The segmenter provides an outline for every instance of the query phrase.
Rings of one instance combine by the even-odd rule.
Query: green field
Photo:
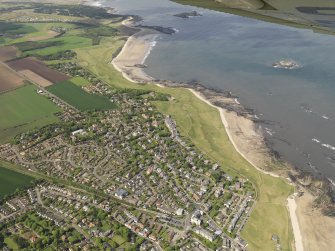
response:
[[[10,141],[14,136],[27,130],[53,123],[58,121],[58,119],[54,114],[60,111],[60,109],[45,97],[36,93],[36,86],[31,85],[27,85],[17,89],[0,95],[0,112],[1,116],[0,125],[0,143],[4,143]]]
[[[79,63],[86,67],[105,81],[115,87],[123,87],[141,89],[149,89],[172,95],[176,99],[171,102],[157,102],[156,105],[161,112],[172,115],[175,120],[182,135],[190,138],[195,145],[204,153],[222,165],[225,171],[235,174],[241,175],[252,181],[255,186],[257,193],[257,202],[253,211],[242,233],[242,237],[248,241],[248,250],[267,251],[276,250],[275,244],[271,239],[272,234],[278,234],[282,246],[282,250],[293,250],[293,235],[289,216],[286,206],[286,200],[289,195],[293,193],[293,187],[288,184],[284,179],[276,178],[258,171],[237,153],[230,141],[222,124],[219,112],[214,108],[208,105],[197,98],[188,90],[179,88],[160,88],[153,85],[140,86],[132,83],[124,79],[109,63],[111,56],[122,45],[121,41],[108,39],[100,46],[76,50]]]
[[[27,49],[26,48],[24,55],[40,55],[42,56],[52,54],[61,51],[90,46],[92,45],[92,41],[90,38],[86,38],[77,36],[61,36],[63,37],[59,37],[40,41],[32,42],[36,45],[46,43],[52,43],[54,44],[45,48],[38,49],[34,49],[34,46],[31,46],[31,50],[30,51],[28,46]],[[20,46],[18,46],[19,48],[20,50]]]
[[[0,199],[2,199],[5,195],[9,195],[13,193],[17,188],[21,188],[25,186],[25,185],[29,185],[30,182],[34,180],[34,178],[25,175],[8,169],[0,166]]]
[[[60,98],[69,104],[81,110],[104,110],[116,108],[115,104],[109,101],[107,97],[88,93],[78,86],[70,81],[66,81],[61,83],[60,83],[47,87],[47,90]],[[79,82],[76,79],[75,82]]]
[[[90,84],[87,80],[81,77],[75,77],[71,79],[71,82],[76,85],[81,87],[86,86]]]

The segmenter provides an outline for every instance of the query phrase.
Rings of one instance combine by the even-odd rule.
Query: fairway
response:
[[[107,97],[88,93],[81,88],[70,81],[67,81],[47,87],[47,90],[60,98],[69,104],[83,111],[88,110],[104,110],[116,108],[116,104],[110,102]]]
[[[29,185],[30,182],[34,180],[34,178],[25,175],[8,169],[0,166],[0,201],[5,195],[9,195],[13,193],[17,188],[21,188],[25,186],[25,185]]]
[[[35,86],[31,85],[27,85],[12,91],[0,95],[0,112],[1,116],[0,125],[0,143],[4,143],[10,141],[14,136],[27,130],[46,125],[58,121],[58,118],[54,114],[60,111],[60,109],[45,97],[41,95],[37,94],[37,90]]]

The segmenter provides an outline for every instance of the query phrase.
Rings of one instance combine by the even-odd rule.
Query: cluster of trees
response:
[[[67,63],[62,63],[54,64],[50,65],[50,68],[71,76],[79,76],[85,79],[92,84],[97,84],[101,82],[97,77],[87,70],[75,63],[71,62],[65,62]]]
[[[85,31],[82,36],[85,37],[91,38],[92,40],[92,45],[99,45],[102,37],[112,37],[118,35],[119,33],[117,29],[106,25],[98,24],[100,25],[98,25],[94,27],[90,27],[87,29],[85,29]]]
[[[2,226],[0,229],[0,248],[4,247],[4,241],[5,237],[9,237],[19,248],[21,250],[40,250],[47,247],[52,247],[53,250],[64,247],[69,247],[79,242],[83,239],[83,236],[73,228],[60,228],[56,226],[51,222],[41,218],[35,213],[30,212],[26,214],[19,218],[15,219],[15,221]],[[11,225],[16,223],[22,223],[28,229],[22,229],[18,234],[12,234],[6,231],[10,223]],[[38,234],[38,238],[35,242],[31,242],[22,236],[28,231],[33,231]]]
[[[41,56],[39,55],[32,55],[38,57],[39,59],[48,61],[51,60],[68,60],[76,58],[77,55],[76,52],[75,52],[71,50],[66,50],[62,51],[59,51],[55,53]]]

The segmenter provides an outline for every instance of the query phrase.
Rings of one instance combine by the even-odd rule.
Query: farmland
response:
[[[24,80],[13,71],[11,70],[6,66],[0,63],[0,93],[3,92],[13,89],[14,89],[24,84]]]
[[[36,84],[41,87],[44,87],[52,85],[53,83],[44,78],[30,70],[22,70],[18,72],[21,74],[30,81]]]
[[[1,115],[0,126],[0,143],[8,142],[17,134],[34,128],[43,126],[58,121],[58,118],[54,114],[60,111],[60,109],[50,101],[36,92],[36,87],[32,85],[28,85],[0,95],[0,111]]]
[[[6,46],[4,47],[0,47],[0,61],[3,62],[4,62],[11,59],[15,58],[17,53],[17,49],[15,47],[11,46]]]
[[[52,31],[52,27],[59,27],[70,28],[74,26],[72,24],[62,23],[31,23],[27,24],[17,23],[10,23],[0,22],[0,30],[5,33],[5,37],[4,42],[7,44],[11,44],[23,42],[28,41],[38,41],[43,40],[50,39],[58,35],[59,33]]]
[[[34,58],[30,57],[26,58],[25,58],[12,61],[8,62],[8,65],[17,71],[26,70],[30,70],[38,75],[43,78],[53,83],[54,83],[62,82],[69,79],[69,77],[64,74],[60,73],[49,68],[43,63]]]
[[[29,184],[32,180],[34,180],[32,177],[16,172],[0,166],[0,200],[5,196],[13,193],[17,189]]]
[[[60,98],[71,105],[81,110],[103,110],[112,109],[116,107],[116,105],[110,102],[107,97],[94,94],[90,94],[86,92],[81,88],[75,84],[70,81],[64,81],[64,82],[54,85],[47,87],[47,90]]]
[[[24,52],[24,55],[38,55],[43,56],[55,53],[60,51],[73,49],[76,48],[80,48],[90,46],[92,45],[92,40],[88,38],[81,37],[75,36],[64,36],[56,38],[40,41],[29,41],[16,44],[16,45],[20,50]]]

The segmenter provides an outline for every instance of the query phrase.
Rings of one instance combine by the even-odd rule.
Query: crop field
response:
[[[27,185],[29,185],[30,182],[34,180],[34,178],[25,175],[8,169],[0,166],[0,201],[4,196],[12,194],[17,188],[21,188]]]
[[[25,131],[38,127],[41,127],[51,123],[57,122],[58,118],[54,114],[60,111],[60,109],[45,97],[36,93],[36,86],[30,85],[26,85],[15,90],[1,94],[0,97],[0,112],[1,116],[0,125],[0,143],[4,143],[12,140],[14,136]]]
[[[115,103],[110,102],[107,97],[88,93],[78,86],[70,81],[65,81],[65,82],[54,85],[47,87],[47,90],[60,98],[69,104],[81,110],[103,110],[112,109],[116,107]]]
[[[0,47],[0,62],[4,62],[8,60],[13,59],[15,58],[18,51],[17,50],[14,46],[3,46],[5,47]]]
[[[70,28],[74,26],[72,24],[62,23],[32,23],[34,24],[30,24],[33,28],[37,30],[36,32],[28,34],[26,36],[19,40],[14,41],[16,42],[23,41],[38,41],[43,40],[50,39],[54,37],[59,34],[56,32],[51,30],[52,27],[57,27]]]
[[[30,57],[26,58],[25,58],[12,61],[8,62],[8,65],[17,71],[28,70],[29,70],[35,73],[45,79],[53,83],[57,83],[62,82],[71,78],[66,75],[59,72],[53,70],[49,68],[43,63],[34,58]]]
[[[10,70],[7,66],[0,64],[0,93],[3,92],[14,89],[24,84],[24,79],[17,75],[14,71]]]
[[[10,23],[0,22],[0,29],[5,35],[5,40],[6,44],[11,44],[23,42],[28,41],[37,41],[49,39],[54,37],[59,34],[51,30],[52,27],[56,27],[71,28],[75,26],[73,24],[63,23],[31,23],[27,24],[19,23]]]
[[[33,41],[35,42],[30,41],[17,44],[16,45],[19,49],[20,50],[24,52],[24,55],[38,55],[42,56],[52,54],[60,51],[69,50],[76,48],[80,48],[90,46],[92,45],[92,40],[89,38],[80,37],[76,36],[63,36],[59,37],[46,40],[40,41]]]
[[[21,74],[31,82],[36,84],[41,87],[46,87],[52,85],[53,83],[44,78],[39,75],[35,73],[30,70],[23,70],[18,72]]]
[[[13,36],[14,38],[17,34],[21,34],[21,35],[35,32],[38,30],[28,24],[15,23],[1,22],[0,23],[0,27],[1,33],[3,33],[9,36]]]

